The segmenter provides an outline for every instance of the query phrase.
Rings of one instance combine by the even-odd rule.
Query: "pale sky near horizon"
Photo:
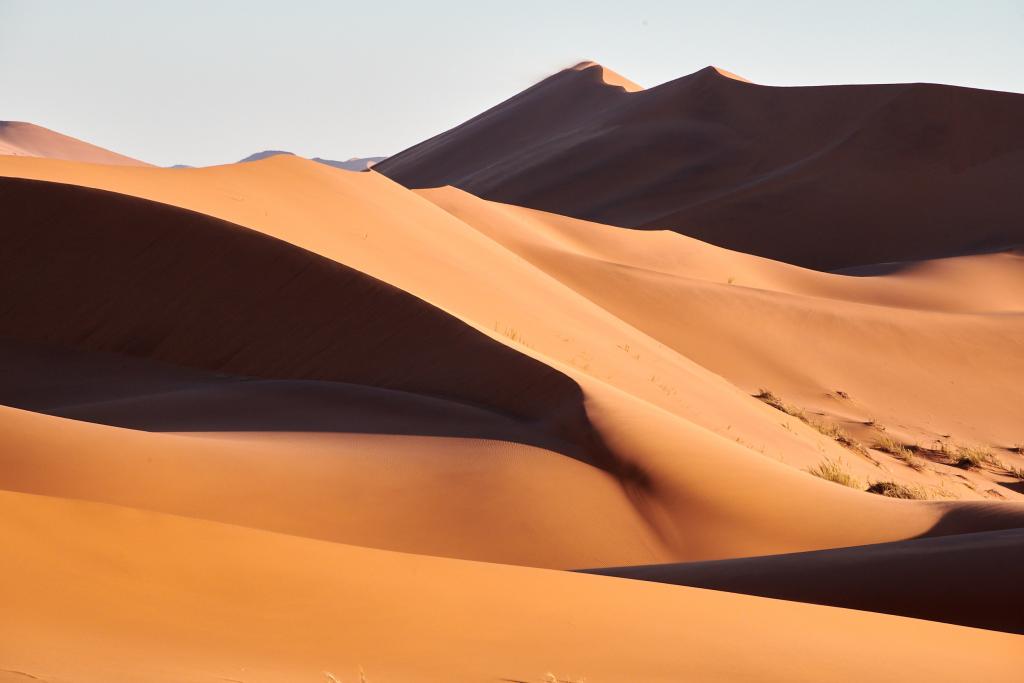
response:
[[[198,2],[62,1],[0,0],[0,120],[30,121],[152,163],[206,165],[235,161],[256,151],[274,148],[333,159],[392,154],[461,122],[561,68],[591,58],[648,88],[713,64],[768,86],[927,81],[1024,93],[1024,1],[727,2],[653,0],[569,2],[529,0],[499,3],[462,0],[346,2]]]

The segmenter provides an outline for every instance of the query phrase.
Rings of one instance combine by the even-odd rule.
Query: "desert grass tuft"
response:
[[[774,408],[802,420],[806,421],[806,417],[803,410],[797,407],[786,404],[770,390],[766,389],[760,389],[758,393],[753,396]]]
[[[915,486],[910,486],[891,481],[879,481],[871,484],[867,490],[868,492],[888,497],[903,499],[928,499],[928,494],[923,488]]]
[[[846,431],[834,423],[826,423],[815,420],[807,420],[808,424],[824,435],[836,441],[847,448],[861,455],[868,455],[867,450]]]
[[[952,465],[964,469],[979,469],[984,465],[989,465],[1003,469],[1006,469],[1002,462],[986,448],[978,447],[959,446],[953,457]]]
[[[848,472],[841,460],[826,459],[814,467],[806,469],[810,474],[826,480],[852,488],[860,489],[862,486],[860,482]]]
[[[891,455],[916,471],[922,471],[926,468],[923,460],[913,454],[913,449],[902,443],[888,436],[883,435],[874,446],[875,449],[887,453]]]
[[[761,389],[753,396],[772,407],[798,419],[812,427],[824,435],[836,441],[851,450],[870,459],[876,464],[880,464],[870,457],[866,449],[847,432],[836,424],[821,421],[811,418],[800,408],[784,402],[769,389]],[[787,430],[792,431],[787,425],[783,425]]]

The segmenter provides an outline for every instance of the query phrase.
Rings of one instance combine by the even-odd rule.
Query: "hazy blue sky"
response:
[[[292,2],[149,2],[0,0],[0,119],[28,120],[157,164],[210,164],[234,161],[257,150],[275,148],[332,158],[393,153],[466,119],[558,69],[591,58],[647,87],[714,64],[766,85],[924,81],[1024,92],[1024,0],[755,2],[645,0],[571,2],[520,0],[497,3],[468,0]]]

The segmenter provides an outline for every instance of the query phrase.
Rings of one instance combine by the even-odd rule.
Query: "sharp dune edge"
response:
[[[589,61],[557,74],[464,125],[357,174],[286,154],[219,167],[161,169],[30,129],[1,132],[0,375],[0,642],[0,681],[519,681],[1017,681],[1024,599],[1015,579],[1024,525],[1024,277],[1018,204],[1004,192],[1019,158],[1019,136],[1003,128],[1022,96],[931,86],[768,89],[714,67],[649,90]],[[955,177],[940,226],[913,212]],[[821,223],[825,204],[802,204],[787,217],[772,207],[826,196],[835,221]],[[853,481],[842,487],[807,472],[830,462]],[[902,139],[903,121],[924,111],[929,134]],[[872,212],[839,216],[858,194],[876,197]],[[884,483],[922,499],[901,500],[863,490]],[[779,129],[769,136],[750,121],[772,111]],[[689,141],[679,150],[657,154],[661,134]],[[807,157],[784,169],[783,143]],[[868,163],[886,170],[868,184],[861,174]]]

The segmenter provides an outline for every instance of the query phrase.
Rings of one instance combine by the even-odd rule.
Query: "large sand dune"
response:
[[[489,200],[452,187],[413,191],[379,173],[355,174],[289,155],[202,169],[170,169],[0,155],[0,681],[358,681],[1013,680],[1022,636],[965,627],[1019,631],[1020,590],[1011,577],[1024,526],[1024,268],[1013,202],[1002,196],[1015,133],[999,128],[1013,95],[954,92],[938,104],[915,104],[940,117],[952,105],[988,123],[975,138],[962,137],[959,123],[935,134],[962,165],[944,214],[955,227],[932,234],[870,184],[841,183],[846,201],[867,191],[897,223],[872,223],[853,241],[837,210],[825,242],[795,222],[782,239],[769,201],[748,181],[752,153],[770,167],[788,154],[810,154],[860,107],[863,142],[778,177],[812,219],[831,169],[858,173],[867,148],[885,171],[871,181],[922,180],[903,194],[909,206],[944,188],[947,157],[920,170],[920,150],[933,150],[931,137],[907,152],[890,116],[864,113],[919,97],[885,89],[761,89],[715,69],[649,91],[591,63],[578,64],[452,133],[398,157],[453,174],[498,150],[495,180],[519,161],[538,133],[555,129],[562,152],[609,151],[550,163],[560,146],[548,140],[521,179],[536,181],[547,197],[653,208],[643,196],[676,171],[657,163],[632,173],[622,163],[651,144],[661,115],[689,131],[694,116],[750,137],[710,155],[683,188],[663,185],[662,200],[719,189],[721,198],[749,186],[756,215],[722,204],[714,212],[791,250],[738,252],[666,230],[631,230]],[[821,131],[810,127],[806,149],[783,144],[757,127],[765,111],[795,111],[796,120],[828,100]],[[983,187],[994,205],[966,225],[960,209],[976,209],[969,187]],[[830,464],[851,479],[846,487],[807,472]],[[827,274],[783,261],[857,270]],[[628,579],[550,570],[614,567],[597,571]],[[721,130],[695,136],[713,147]]]
[[[605,68],[595,65],[562,71],[465,123],[377,164],[374,169],[411,188],[454,185],[482,197],[621,226],[672,230],[729,248],[818,269],[944,256],[1003,248],[1024,242],[1024,203],[1016,182],[1024,171],[1024,95],[929,84],[911,84],[777,88],[749,83],[711,67],[651,89],[631,91],[604,77]]]
[[[24,122],[12,121],[0,121],[0,155],[10,155],[81,161],[102,164],[134,166],[148,166],[144,162],[122,155],[40,126]]]
[[[508,681],[595,680],[626,683],[691,680],[770,681],[1017,681],[1020,636],[880,615],[620,579],[381,552],[115,507],[0,492],[0,546],[6,579],[0,586],[5,626],[2,680],[113,681],[359,681]]]

